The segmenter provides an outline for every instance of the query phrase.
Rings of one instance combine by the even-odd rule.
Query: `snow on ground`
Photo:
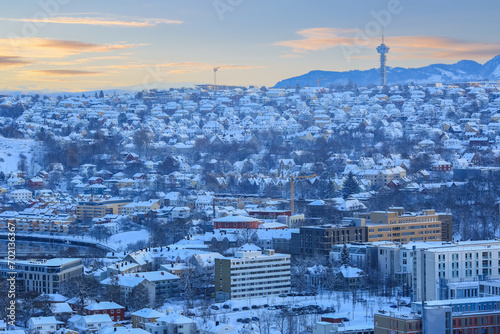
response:
[[[38,144],[33,140],[18,139],[6,138],[0,135],[0,170],[5,174],[9,173],[9,172],[18,170],[18,163],[20,159],[19,155],[22,154],[26,156],[27,167],[29,168],[31,164],[33,153],[37,150]]]
[[[134,231],[122,232],[114,235],[108,238],[107,242],[105,242],[106,245],[114,248],[119,251],[125,250],[129,244],[132,244],[138,241],[143,240],[147,242],[149,239],[149,233],[143,229],[144,230]]]
[[[315,296],[275,297],[253,298],[246,300],[230,300],[223,303],[213,303],[219,310],[210,309],[208,319],[215,320],[235,326],[240,330],[244,328],[258,330],[259,323],[256,319],[246,325],[236,320],[255,317],[261,319],[261,326],[265,326],[262,322],[265,313],[272,317],[270,334],[281,333],[276,326],[281,310],[273,310],[273,305],[287,305],[288,310],[309,305],[317,305],[323,308],[334,307],[335,313],[315,314],[302,314],[293,316],[299,329],[297,332],[301,332],[306,327],[310,328],[323,317],[344,318],[344,328],[373,328],[374,322],[374,314],[381,310],[388,312],[398,311],[394,306],[398,304],[396,297],[381,297],[369,296],[366,291],[358,291],[354,297],[351,291],[347,293],[339,292],[324,292]],[[196,315],[190,317],[199,322],[203,322],[206,317],[206,307],[199,306],[186,311]],[[186,312],[185,303],[169,300],[166,304],[173,307],[176,312]],[[400,306],[400,312],[409,312],[411,308],[404,306]],[[408,303],[410,298],[401,298],[400,302]],[[254,304],[262,307],[257,309],[251,308]],[[224,309],[223,304],[229,305],[229,309]],[[262,306],[267,303],[271,309]],[[250,309],[242,310],[243,306]],[[237,307],[239,311],[232,311]],[[353,306],[353,299],[356,300]]]

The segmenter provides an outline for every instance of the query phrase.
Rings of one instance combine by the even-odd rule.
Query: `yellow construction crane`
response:
[[[328,79],[326,78],[324,78],[320,79],[318,75],[316,82],[317,80],[317,87],[320,87],[320,82]]]
[[[217,70],[221,67],[219,65],[218,67],[214,67],[213,69],[214,73],[214,90],[217,90],[216,78],[216,74]]]
[[[318,175],[314,174],[313,175],[303,176],[292,176],[290,182],[291,191],[290,196],[290,210],[293,215],[294,212],[294,189],[295,179],[312,178],[316,177]]]

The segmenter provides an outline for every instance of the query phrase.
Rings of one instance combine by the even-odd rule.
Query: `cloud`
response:
[[[33,63],[32,61],[24,60],[23,58],[16,56],[0,56],[0,68],[3,67],[21,66]]]
[[[347,36],[347,34],[351,34],[356,30],[352,29],[324,28],[312,28],[300,30],[296,33],[301,36],[301,39],[277,42],[273,45],[284,46],[290,48],[296,53],[305,53],[305,52],[322,50],[338,46],[342,44],[348,44],[352,42],[352,37]]]
[[[215,67],[219,67],[222,69],[249,69],[266,68],[263,66],[241,65],[225,64],[219,65],[215,65],[207,63],[195,62],[176,62],[172,63],[148,64],[139,64],[135,63],[131,64],[120,64],[105,66],[101,66],[101,68],[131,69],[161,68],[175,68],[168,71],[171,73],[188,73],[188,71],[194,71],[198,72],[204,70],[211,70]]]
[[[103,44],[90,43],[78,41],[66,40],[61,40],[45,38],[0,38],[0,53],[15,53],[21,56],[33,58],[60,58],[68,56],[91,52],[108,52],[136,47],[145,44],[133,44],[117,43],[113,44],[109,43]]]
[[[138,20],[124,20],[102,17],[78,17],[62,16],[60,17],[56,17],[40,19],[14,18],[0,18],[0,21],[25,22],[44,23],[69,24],[89,25],[106,26],[134,27],[136,28],[153,27],[162,24],[182,24],[183,22],[179,20],[174,20],[158,18],[153,18]]]
[[[86,76],[91,75],[102,75],[103,73],[96,72],[92,71],[79,70],[57,69],[47,69],[45,70],[37,70],[31,71],[29,72],[34,73],[38,75],[49,76],[77,76],[84,75]]]
[[[386,38],[385,43],[391,48],[388,56],[394,59],[461,59],[470,57],[477,58],[487,58],[500,54],[500,45],[487,43],[466,41],[458,39],[439,36],[395,36]],[[355,29],[321,28],[312,28],[296,31],[300,39],[276,42],[274,45],[290,48],[294,54],[300,54],[340,47],[348,51],[350,58],[365,59],[366,55],[360,54],[363,49],[373,49],[380,44],[380,38],[367,38],[362,31]],[[289,57],[293,55],[285,55],[285,57]]]

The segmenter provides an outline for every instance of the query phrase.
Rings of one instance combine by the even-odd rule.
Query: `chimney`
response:
[[[139,274],[136,274],[136,277],[140,277]]]
[[[172,269],[174,267],[174,263],[172,263],[171,265]]]
[[[219,320],[218,322],[217,320],[215,325],[218,326],[220,324]]]
[[[161,275],[164,275],[164,272],[162,270]]]

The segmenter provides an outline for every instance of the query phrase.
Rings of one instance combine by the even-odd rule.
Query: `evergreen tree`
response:
[[[147,307],[152,307],[148,289],[142,284],[140,284],[133,288],[130,296],[129,305],[132,310],[138,310]]]
[[[345,242],[341,253],[340,258],[341,265],[346,267],[349,265],[350,259],[350,254],[349,250],[346,245]]]
[[[104,98],[104,94],[102,90],[101,90],[99,94],[99,98]]]
[[[357,181],[353,173],[349,172],[347,176],[347,178],[344,182],[342,189],[342,195],[344,199],[348,198],[351,194],[354,194],[359,192],[359,186]]]

